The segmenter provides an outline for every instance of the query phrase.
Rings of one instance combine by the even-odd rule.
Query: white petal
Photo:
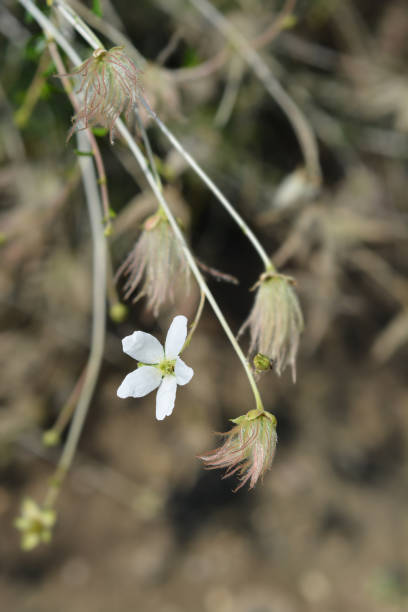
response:
[[[174,359],[177,357],[183,346],[187,336],[187,319],[184,315],[179,315],[174,318],[171,324],[167,334],[165,345],[165,355],[167,359]]]
[[[162,376],[159,369],[149,366],[143,366],[127,375],[118,389],[117,392],[118,397],[122,398],[133,397],[142,397],[149,393],[158,387],[161,381]]]
[[[178,357],[176,361],[175,368],[175,374],[176,380],[178,385],[184,385],[188,383],[192,378],[194,373],[193,369],[188,366]]]
[[[160,362],[163,358],[164,353],[163,348],[159,341],[153,335],[140,331],[136,331],[132,335],[125,337],[122,341],[123,351],[138,361],[149,364],[155,364]]]
[[[160,386],[157,393],[156,400],[156,418],[159,420],[163,420],[167,416],[171,415],[174,407],[177,386],[177,382],[175,376],[169,375],[164,377]]]

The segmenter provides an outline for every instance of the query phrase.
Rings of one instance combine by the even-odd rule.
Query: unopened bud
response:
[[[261,353],[257,353],[253,359],[253,363],[255,368],[255,370],[260,372],[269,370],[271,367],[271,362],[270,358],[266,356]]]
[[[116,323],[122,323],[127,317],[128,313],[128,309],[126,305],[120,302],[117,302],[110,307],[109,314],[110,318]]]
[[[52,429],[51,429],[44,432],[42,437],[42,441],[44,446],[49,447],[57,446],[60,442],[60,435],[56,430]]]

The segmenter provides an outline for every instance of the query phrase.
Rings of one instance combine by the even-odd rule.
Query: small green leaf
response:
[[[100,0],[93,0],[92,6],[92,10],[95,15],[99,17],[102,17],[103,15],[102,9],[101,7]]]

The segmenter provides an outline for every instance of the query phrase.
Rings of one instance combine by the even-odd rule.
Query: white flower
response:
[[[168,331],[164,348],[156,338],[150,334],[141,331],[137,331],[122,340],[123,351],[139,362],[138,369],[127,375],[118,389],[117,394],[119,398],[136,397],[142,397],[159,387],[156,398],[156,419],[162,420],[171,414],[174,407],[177,385],[185,385],[190,381],[194,373],[192,368],[188,367],[178,356],[184,344],[187,334],[187,318],[181,315],[174,318]]]

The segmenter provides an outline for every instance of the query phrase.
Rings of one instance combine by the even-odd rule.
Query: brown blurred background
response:
[[[128,320],[119,324],[109,321],[103,366],[74,467],[58,503],[59,518],[52,543],[25,554],[19,548],[19,534],[11,525],[25,495],[41,501],[59,451],[42,447],[41,434],[52,425],[80,375],[88,356],[91,316],[91,247],[89,226],[73,143],[64,144],[72,112],[46,52],[40,30],[11,0],[0,5],[0,252],[0,403],[0,599],[3,612],[130,612],[394,612],[408,610],[408,393],[407,382],[408,332],[408,5],[406,0],[298,0],[293,22],[258,51],[303,111],[317,135],[325,180],[319,197],[280,202],[276,192],[281,181],[303,163],[298,144],[284,113],[220,36],[187,2],[101,0],[105,20],[124,32],[149,62],[143,78],[146,98],[244,215],[269,253],[275,253],[282,272],[295,276],[306,322],[298,360],[298,383],[293,386],[289,373],[264,375],[260,383],[266,408],[278,416],[279,445],[272,470],[255,490],[232,493],[234,480],[221,480],[222,472],[204,471],[195,456],[215,446],[214,431],[226,431],[230,419],[252,408],[250,390],[241,367],[208,306],[185,359],[196,371],[192,383],[178,391],[174,415],[160,424],[154,417],[154,394],[139,400],[118,400],[115,390],[134,363],[122,353],[120,339],[137,328],[152,332],[162,341],[173,314],[195,315],[196,289],[154,320],[142,302],[130,306]],[[235,332],[251,309],[253,295],[248,290],[262,270],[250,246],[202,184],[171,151],[160,133],[152,126],[148,134],[163,165],[167,194],[177,215],[182,218],[198,259],[240,279],[239,286],[208,280]],[[110,246],[115,270],[137,238],[141,221],[154,209],[154,202],[124,145],[118,139],[113,147],[101,138],[112,206],[117,214]],[[215,3],[251,41],[264,32],[286,3],[269,0],[221,0]],[[225,60],[201,73],[197,67],[225,49]],[[90,51],[76,38],[72,40],[85,58]]]

